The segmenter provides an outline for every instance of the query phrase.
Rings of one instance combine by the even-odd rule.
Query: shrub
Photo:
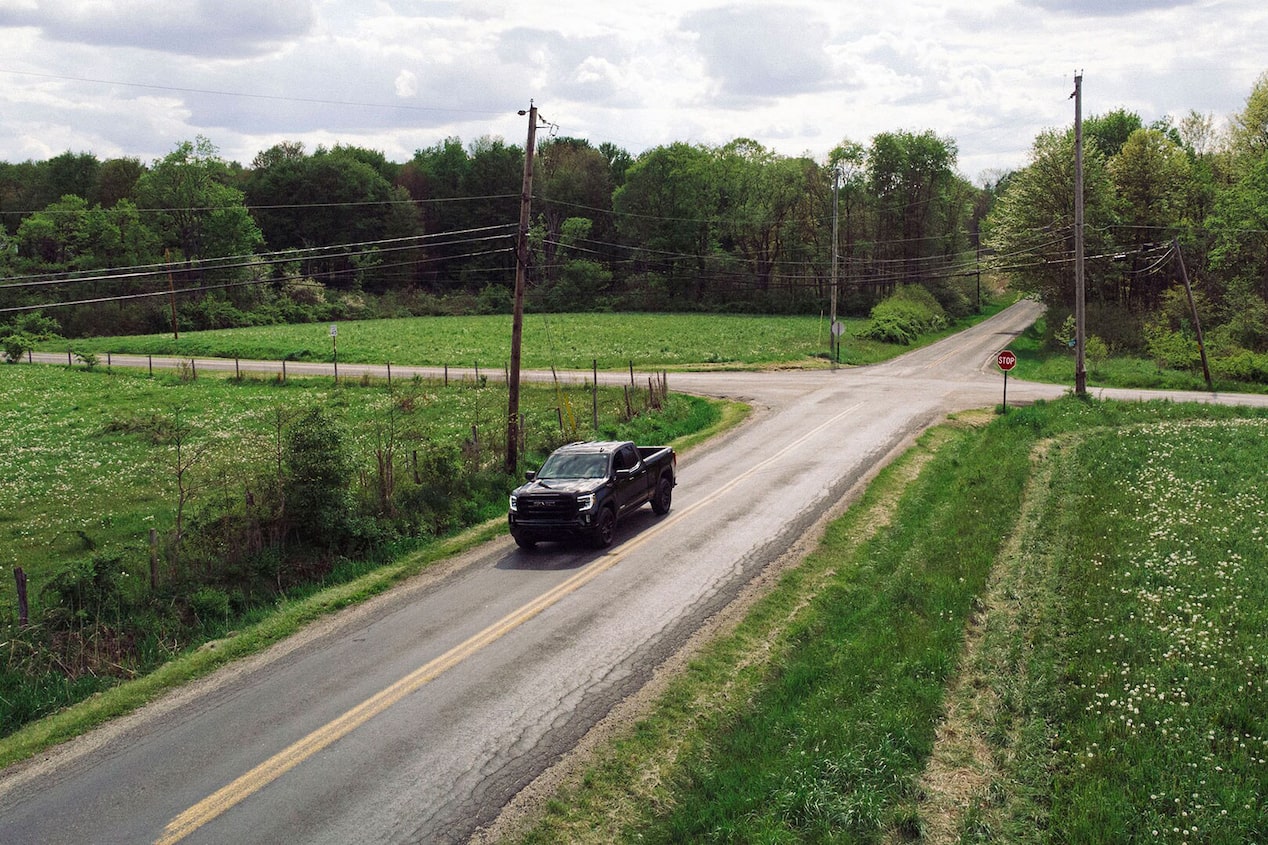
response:
[[[204,624],[212,622],[223,622],[229,618],[231,610],[230,596],[224,591],[215,587],[205,586],[200,588],[191,595],[189,599],[190,608],[200,622]]]
[[[1152,323],[1145,327],[1146,350],[1160,368],[1188,370],[1195,368],[1201,361],[1196,339],[1182,332],[1171,330],[1166,324]]]
[[[882,342],[908,345],[915,341],[920,335],[945,328],[948,323],[946,313],[933,295],[919,285],[901,286],[889,297],[872,308],[870,322],[863,332],[863,336]]]
[[[53,577],[41,591],[52,621],[59,622],[65,626],[88,622],[104,616],[117,615],[124,603],[120,578],[122,570],[121,557],[117,555],[95,555],[91,559],[76,561]]]
[[[35,341],[31,336],[24,333],[14,333],[0,339],[0,343],[6,362],[11,363],[17,363],[29,351],[33,349]]]
[[[329,549],[337,548],[347,539],[351,504],[348,488],[351,477],[351,467],[345,451],[341,431],[319,407],[313,406],[288,429],[283,457],[285,513],[289,523],[302,542]]]

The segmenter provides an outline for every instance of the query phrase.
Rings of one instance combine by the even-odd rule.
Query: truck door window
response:
[[[615,468],[619,470],[627,470],[632,469],[637,466],[638,458],[637,454],[634,450],[628,447],[623,447],[619,450],[615,460]]]

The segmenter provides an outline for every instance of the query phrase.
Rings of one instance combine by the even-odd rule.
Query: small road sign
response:
[[[1007,349],[997,353],[996,361],[999,368],[1005,372],[1007,372],[1015,367],[1017,360],[1016,354]]]

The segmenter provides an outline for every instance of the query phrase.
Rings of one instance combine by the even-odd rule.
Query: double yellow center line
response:
[[[451,668],[539,614],[612,567],[630,553],[673,524],[718,498],[767,466],[782,459],[824,429],[861,407],[861,402],[848,407],[686,509],[679,510],[650,530],[623,544],[618,551],[607,554],[546,592],[381,691],[283,750],[176,817],[166,827],[155,845],[174,845],[312,756],[353,731]]]

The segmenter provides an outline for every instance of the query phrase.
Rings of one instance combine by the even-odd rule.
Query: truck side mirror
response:
[[[537,475],[536,471],[529,470],[525,473],[526,481],[533,481]]]

